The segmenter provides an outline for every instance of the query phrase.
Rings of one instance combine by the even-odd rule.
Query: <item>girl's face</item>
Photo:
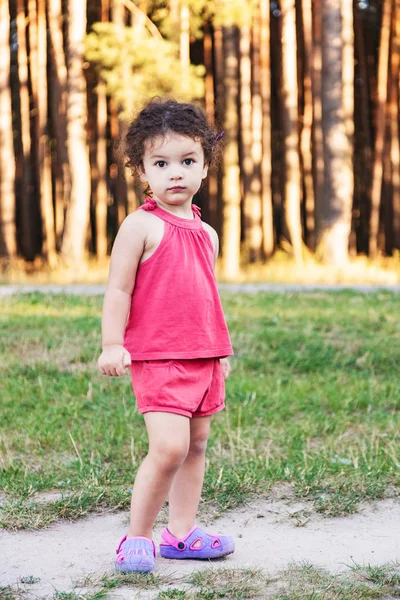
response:
[[[141,181],[149,184],[155,200],[163,204],[173,206],[179,206],[190,204],[194,194],[199,190],[202,181],[207,175],[208,168],[204,163],[204,153],[201,143],[189,137],[170,132],[164,137],[155,138],[146,143],[141,176]]]

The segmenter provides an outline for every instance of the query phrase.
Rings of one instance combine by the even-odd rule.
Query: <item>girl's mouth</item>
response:
[[[181,191],[185,189],[184,187],[180,186],[175,186],[170,188],[169,187],[169,191]]]

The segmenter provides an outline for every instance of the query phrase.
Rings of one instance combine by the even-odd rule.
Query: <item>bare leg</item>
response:
[[[204,477],[205,463],[205,455],[211,420],[211,416],[194,418],[190,421],[190,444],[188,453],[185,460],[174,477],[173,481],[169,494],[169,519],[168,530],[176,537],[181,538],[185,537],[194,524],[201,495]]]
[[[144,415],[149,439],[149,451],[137,473],[132,492],[130,522],[127,538],[142,536],[151,539],[153,524],[167,496],[174,477],[184,461],[188,453],[190,437],[190,423],[187,417],[170,413],[156,412],[149,412]]]

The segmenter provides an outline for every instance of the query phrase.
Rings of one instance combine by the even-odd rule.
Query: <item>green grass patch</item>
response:
[[[239,295],[223,294],[223,302],[235,350],[232,373],[227,383],[227,409],[215,417],[210,438],[202,506],[212,505],[220,512],[235,507],[252,494],[266,493],[277,482],[291,482],[298,496],[314,500],[316,509],[324,514],[339,515],[354,512],[361,501],[385,497],[387,486],[399,486],[400,386],[398,371],[400,352],[399,295],[383,292],[371,294],[314,292],[306,293]],[[1,379],[0,478],[0,521],[6,528],[39,528],[58,518],[74,519],[98,510],[127,507],[136,470],[146,454],[147,442],[142,417],[137,414],[129,376],[108,379],[97,372],[96,363],[100,349],[100,328],[101,298],[33,294],[0,299],[0,375]],[[55,502],[41,502],[40,493],[58,491],[62,497]]]
[[[354,572],[333,575],[310,564],[297,564],[290,567],[281,574],[280,583],[281,589],[272,597],[277,600],[369,600],[374,599],[387,600],[400,597],[398,586],[380,581],[366,582],[354,577]],[[384,570],[388,567],[377,567]]]

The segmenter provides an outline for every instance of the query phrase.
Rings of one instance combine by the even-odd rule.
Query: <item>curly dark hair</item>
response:
[[[213,128],[209,125],[202,109],[190,103],[181,103],[171,99],[167,100],[153,99],[144,106],[128,127],[125,138],[124,151],[127,158],[126,167],[130,168],[134,174],[138,174],[138,169],[142,166],[146,142],[171,132],[189,137],[200,142],[203,148],[205,163],[210,166],[217,154],[217,135]]]

